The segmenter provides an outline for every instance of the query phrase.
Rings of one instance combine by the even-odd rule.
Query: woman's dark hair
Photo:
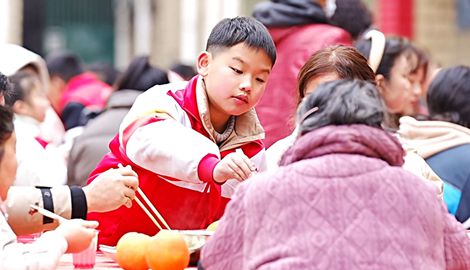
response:
[[[440,70],[430,85],[427,94],[427,101],[430,118],[436,120],[446,121],[461,125],[470,129],[470,67],[466,66],[454,66],[456,67],[447,68]]]
[[[412,56],[415,53],[410,42],[402,37],[391,36],[386,38],[385,46],[384,50],[379,66],[378,66],[376,74],[380,74],[384,76],[388,81],[390,78],[390,74],[391,70],[395,63],[398,58],[403,55],[408,58]],[[355,46],[362,55],[368,59],[370,53],[371,47],[371,39],[360,39],[356,42]]]
[[[330,125],[339,125],[362,124],[375,127],[380,128],[383,120],[385,111],[379,94],[374,84],[361,80],[338,80],[321,84],[318,88],[303,101],[298,111],[298,119],[300,119],[300,134],[302,135],[315,129]]]
[[[167,72],[161,69],[154,67],[150,64],[148,56],[141,56],[135,58],[124,72],[118,79],[114,87],[115,90],[122,90],[126,89],[144,91],[156,85],[166,84],[169,83]]]
[[[4,153],[4,148],[5,142],[9,139],[12,134],[14,130],[13,119],[13,114],[11,110],[10,109],[3,106],[0,106],[0,161],[2,160]]]
[[[344,29],[350,33],[353,39],[357,39],[360,35],[371,27],[373,20],[372,14],[363,1],[359,0],[336,0],[336,9],[333,15],[330,19],[331,23],[332,24]]]
[[[188,81],[197,74],[197,73],[193,66],[180,63],[174,63],[170,68],[170,70],[176,73],[180,76],[185,80]]]
[[[363,56],[353,47],[337,45],[327,47],[316,52],[308,59],[299,72],[298,79],[298,92],[301,101],[305,96],[306,88],[309,81],[317,76],[329,73],[336,73],[340,79],[356,79],[369,81],[375,83],[375,74],[369,66],[366,58]]]

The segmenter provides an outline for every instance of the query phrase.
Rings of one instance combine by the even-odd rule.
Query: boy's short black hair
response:
[[[72,78],[84,72],[81,61],[77,55],[73,53],[69,52],[59,52],[51,55],[46,58],[46,63],[50,76],[57,76],[61,78],[67,82]]]
[[[274,43],[266,27],[262,23],[251,17],[237,17],[233,18],[227,18],[222,20],[213,28],[207,41],[206,50],[210,52],[222,48],[228,48],[243,42],[250,47],[264,50],[270,59],[273,66],[276,60],[276,51]]]

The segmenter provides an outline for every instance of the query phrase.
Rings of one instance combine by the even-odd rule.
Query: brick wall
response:
[[[456,0],[415,0],[414,16],[415,20],[414,31],[416,44],[420,45],[429,50],[434,58],[445,67],[452,65],[463,64],[470,65],[470,30],[459,30],[457,22],[457,8]]]

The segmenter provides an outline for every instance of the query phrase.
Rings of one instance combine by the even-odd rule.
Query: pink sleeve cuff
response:
[[[215,167],[218,163],[220,161],[218,157],[216,155],[212,154],[207,154],[207,155],[203,157],[198,166],[198,175],[202,182],[214,182],[213,176],[213,172]]]

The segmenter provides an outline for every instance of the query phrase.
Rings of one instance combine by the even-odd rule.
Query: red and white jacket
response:
[[[94,180],[97,175],[111,168],[117,168],[119,163],[125,166],[129,163],[139,176],[139,186],[162,215],[172,229],[202,229],[221,217],[226,206],[238,183],[234,178],[221,185],[214,182],[212,174],[214,168],[221,158],[239,148],[252,160],[259,170],[264,170],[266,166],[264,145],[263,144],[264,132],[253,109],[246,113],[237,117],[234,130],[228,139],[218,146],[213,137],[213,129],[208,111],[208,103],[201,77],[197,76],[188,82],[179,82],[153,87],[139,96],[128,114],[122,122],[119,133],[110,143],[110,153],[106,155],[91,174],[88,183]],[[122,207],[114,211],[106,213],[91,213],[88,218],[100,221],[100,244],[115,245],[121,236],[127,232],[134,231],[152,235],[159,231],[138,205],[135,202],[131,208]]]

